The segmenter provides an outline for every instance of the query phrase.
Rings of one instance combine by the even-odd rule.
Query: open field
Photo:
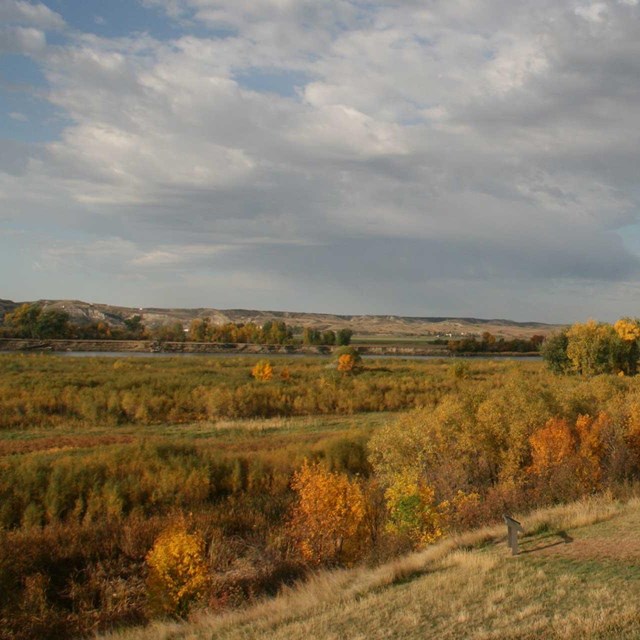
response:
[[[236,613],[212,616],[205,613],[184,624],[157,623],[145,630],[134,630],[108,636],[109,640],[174,640],[262,638],[276,640],[357,638],[530,639],[538,638],[595,639],[639,638],[640,620],[636,612],[640,590],[640,500],[621,503],[607,496],[520,516],[525,526],[520,556],[512,557],[505,543],[504,526],[489,527],[455,537],[416,554],[406,556],[377,568],[321,573],[303,585],[286,590],[275,599]]]
[[[158,609],[148,556],[167,532],[178,531],[196,544],[203,581],[188,606],[206,607],[229,620],[283,590],[295,599],[324,588],[361,594],[341,613],[313,609],[313,628],[303,614],[266,623],[265,634],[321,633],[331,619],[340,626],[327,628],[326,637],[358,637],[367,631],[359,601],[378,607],[379,588],[413,577],[394,592],[413,602],[413,609],[390,600],[408,619],[386,611],[397,637],[458,626],[481,615],[466,599],[467,615],[455,620],[427,594],[445,588],[434,579],[457,572],[454,557],[438,555],[462,532],[499,520],[505,509],[517,512],[606,490],[621,496],[640,473],[640,380],[608,374],[591,378],[551,375],[540,362],[367,360],[356,372],[339,372],[330,358],[274,358],[271,378],[260,382],[251,376],[255,358],[73,358],[33,354],[0,356],[0,639],[80,637],[150,622],[169,609]],[[331,534],[331,513],[321,526],[303,517],[299,478],[305,462],[321,506],[323,491],[349,492],[358,507],[343,530]],[[532,565],[521,577],[527,583],[552,560],[543,548],[518,565],[502,562],[499,547],[479,551],[490,565],[477,589],[496,589],[512,568]],[[352,567],[309,582],[308,592],[287,591],[294,584],[334,567]],[[263,631],[246,621],[224,632],[258,637]],[[506,595],[497,602],[519,621],[516,602]],[[427,620],[417,607],[424,601],[441,613]],[[427,557],[437,563],[428,571],[409,569]],[[483,625],[488,638],[500,628],[498,618]],[[605,557],[606,533],[591,547]],[[544,613],[556,602],[551,595],[540,604]],[[415,548],[426,554],[394,561]],[[413,601],[410,589],[426,580]],[[624,558],[635,554],[635,543],[629,543]],[[590,551],[575,543],[577,557]],[[526,542],[544,546],[543,536]],[[444,536],[445,548],[431,545]],[[383,615],[369,623],[383,625]]]

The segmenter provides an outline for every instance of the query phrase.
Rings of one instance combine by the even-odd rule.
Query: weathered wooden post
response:
[[[508,529],[508,545],[512,551],[512,555],[518,555],[519,551],[518,542],[518,532],[523,533],[524,531],[520,522],[514,519],[507,514],[503,514],[503,518]]]

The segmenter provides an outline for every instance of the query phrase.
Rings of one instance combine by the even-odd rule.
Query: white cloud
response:
[[[506,300],[543,283],[583,282],[625,282],[637,276],[639,261],[611,232],[637,221],[640,202],[635,168],[640,161],[640,86],[640,15],[636,2],[585,3],[571,0],[526,2],[453,0],[383,3],[293,1],[147,0],[144,4],[165,10],[184,34],[163,42],[144,34],[109,39],[75,32],[64,45],[47,45],[42,31],[62,19],[28,18],[24,3],[0,3],[0,12],[11,6],[13,47],[39,57],[51,87],[46,98],[69,119],[58,139],[30,151],[24,163],[0,159],[0,193],[7,218],[37,223],[46,212],[48,226],[73,227],[106,241],[90,254],[70,250],[79,265],[97,255],[102,269],[164,273],[171,268],[202,271],[189,290],[196,293],[214,271],[249,278],[265,269],[268,283],[286,283],[295,302],[313,280],[318,295],[348,301],[344,270],[357,274],[347,288],[355,295],[370,290],[400,311],[430,291],[444,307],[466,297],[445,295],[442,285],[418,283],[427,273],[467,291],[471,315],[474,303],[483,303],[481,277],[504,283]],[[382,256],[379,265],[369,263],[367,246]],[[387,277],[389,286],[382,290],[366,285]],[[58,238],[58,261],[70,245]],[[357,255],[348,261],[343,254],[357,244]],[[563,309],[559,295],[549,295],[550,302]],[[280,92],[275,83],[296,83]]]
[[[0,0],[0,23],[9,24],[19,24],[32,26],[41,29],[53,29],[55,30],[64,28],[65,22],[61,15],[51,10],[45,5],[41,3],[34,3],[23,0]]]
[[[42,53],[46,45],[46,38],[44,32],[34,28],[19,27],[0,28],[0,54],[5,53],[16,53],[28,55],[36,55]]]

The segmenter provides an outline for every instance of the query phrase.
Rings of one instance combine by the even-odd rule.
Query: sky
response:
[[[637,0],[390,0],[0,0],[0,299],[75,299],[131,306],[245,308],[354,314],[478,317],[561,322],[640,316],[640,7]]]

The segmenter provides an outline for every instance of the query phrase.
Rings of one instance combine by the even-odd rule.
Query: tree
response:
[[[350,344],[353,333],[352,329],[344,328],[339,330],[338,331],[336,337],[336,344],[340,346],[347,346]]]
[[[359,537],[363,532],[360,526],[365,516],[365,501],[361,487],[356,480],[350,480],[347,475],[328,471],[318,463],[310,464],[305,460],[301,468],[294,475],[291,485],[298,497],[291,519],[292,532],[297,545],[305,559],[314,565],[324,562],[348,562],[356,558],[360,548]]]
[[[188,334],[190,341],[199,342],[203,342],[208,341],[210,337],[209,334],[210,327],[209,322],[209,318],[197,319],[197,318],[191,321]]]
[[[41,313],[41,309],[39,305],[35,303],[26,303],[16,308],[13,312],[6,314],[4,321],[6,325],[14,330],[18,337],[31,338],[37,337],[36,332],[37,323]]]
[[[151,605],[158,613],[184,616],[196,601],[203,598],[209,582],[208,573],[204,558],[204,541],[200,535],[188,533],[184,523],[179,523],[160,535],[146,557],[149,573],[147,583]]]
[[[72,328],[69,322],[69,314],[63,310],[51,308],[44,310],[36,303],[28,304],[19,305],[12,313],[6,315],[4,320],[6,325],[11,328],[18,337],[49,339],[61,339],[69,336]]]
[[[141,338],[145,331],[145,327],[142,323],[142,317],[138,314],[124,320],[125,327],[129,335],[134,338]]]
[[[326,345],[334,345],[336,342],[336,336],[335,332],[331,330],[326,331],[322,332],[321,339],[321,344]]]
[[[638,360],[640,356],[640,349],[638,343],[640,339],[640,323],[637,319],[625,318],[620,318],[614,325],[614,329],[626,347],[626,352],[625,373],[633,375],[637,374]]]
[[[534,432],[530,439],[532,462],[530,470],[536,475],[545,476],[554,471],[575,454],[575,439],[566,421],[558,418],[551,418],[543,427]]]
[[[305,327],[303,331],[303,344],[308,345],[317,345],[321,343],[321,335],[319,330],[309,327]]]
[[[46,339],[59,339],[67,337],[70,333],[71,329],[69,322],[69,313],[56,309],[43,310],[39,315],[35,324],[34,334],[39,338]]]
[[[337,357],[337,370],[348,374],[356,372],[362,361],[362,358],[357,349],[350,347],[342,347],[335,352],[335,356]]]
[[[252,368],[251,374],[253,378],[259,381],[265,382],[271,380],[273,373],[273,369],[271,365],[268,361],[261,360]]]
[[[356,361],[354,356],[350,354],[341,354],[338,358],[337,370],[344,373],[352,373],[356,367]]]
[[[571,367],[571,361],[567,354],[568,339],[567,334],[567,330],[550,335],[543,343],[540,349],[543,360],[551,371],[561,374],[569,371]]]
[[[628,372],[629,348],[610,324],[599,323],[594,320],[588,320],[585,324],[575,323],[567,332],[567,355],[574,370],[579,373],[587,376],[605,373],[616,373],[620,371]]]
[[[440,537],[443,533],[441,524],[442,516],[435,502],[435,491],[423,480],[407,469],[395,475],[385,492],[385,497],[389,514],[388,528],[391,532],[405,535],[418,547],[432,543]]]

